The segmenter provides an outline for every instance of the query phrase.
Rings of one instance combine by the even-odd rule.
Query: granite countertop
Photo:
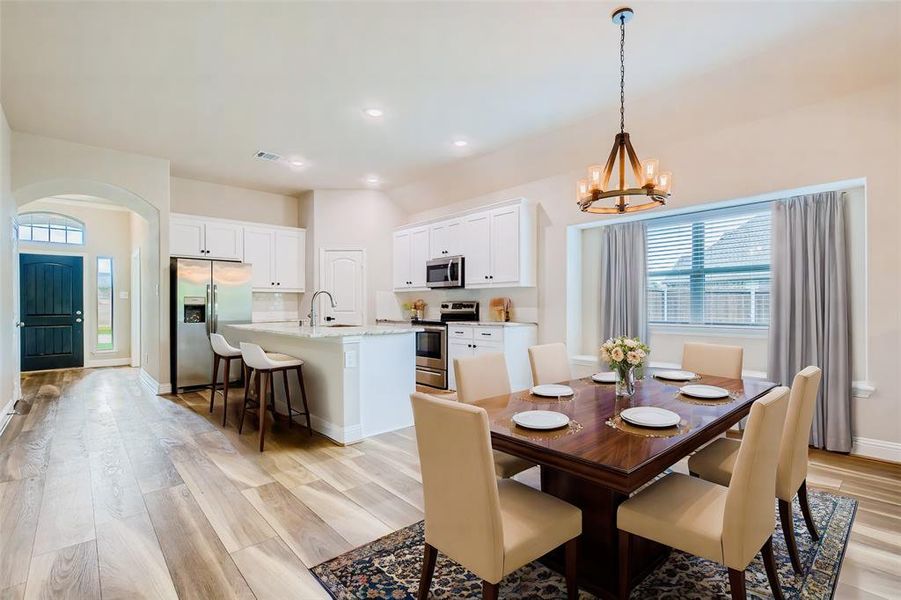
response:
[[[264,333],[303,338],[328,338],[360,336],[407,334],[408,333],[422,331],[422,328],[414,327],[408,324],[375,325],[357,326],[321,326],[317,327],[301,326],[295,321],[289,322],[267,323],[234,324],[228,326],[239,330],[260,333]]]

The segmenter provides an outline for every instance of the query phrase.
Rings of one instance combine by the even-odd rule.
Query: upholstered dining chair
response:
[[[499,582],[507,575],[556,548],[565,545],[567,594],[570,600],[578,598],[576,571],[577,559],[577,542],[582,530],[582,515],[579,509],[564,501],[512,480],[497,479],[491,449],[488,417],[484,409],[415,392],[411,397],[424,494],[425,530],[424,558],[418,598],[424,600],[428,597],[438,552],[457,562],[482,579],[483,599],[498,599]]]
[[[796,375],[791,388],[785,424],[781,440],[775,488],[781,523],[792,566],[797,574],[802,571],[795,538],[792,513],[792,502],[796,494],[811,538],[818,541],[819,535],[814,524],[807,497],[806,478],[808,466],[808,445],[815,404],[822,373],[816,366],[808,366]],[[719,438],[690,457],[687,465],[691,474],[720,485],[729,486],[741,445],[737,439]]]
[[[538,385],[564,382],[572,379],[568,353],[564,343],[552,343],[533,346],[528,349],[533,385]]]
[[[722,564],[728,568],[732,600],[744,600],[746,596],[744,571],[757,553],[761,552],[772,592],[777,600],[783,599],[772,548],[774,525],[772,501],[779,455],[779,444],[787,408],[788,387],[778,387],[753,403],[729,487],[681,474],[670,474],[620,504],[617,513],[617,525],[619,529],[620,599],[628,598],[631,587],[629,559],[633,536],[652,540]]]
[[[502,353],[492,353],[477,356],[454,359],[454,368],[457,387],[457,397],[460,402],[471,404],[483,399],[511,393],[511,389],[505,357]],[[493,451],[496,474],[502,478],[508,478],[537,465],[530,462],[499,451]]]
[[[743,348],[739,346],[699,343],[685,343],[683,346],[682,369],[701,374],[727,378],[738,379],[742,378],[743,354]]]

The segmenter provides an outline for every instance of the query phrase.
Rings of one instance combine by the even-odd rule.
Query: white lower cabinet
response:
[[[512,326],[494,325],[474,325],[449,323],[448,328],[448,389],[456,390],[454,359],[493,353],[502,353],[505,357],[511,389],[515,391],[531,387],[531,374],[528,359],[528,348],[537,343],[537,325],[517,324]]]

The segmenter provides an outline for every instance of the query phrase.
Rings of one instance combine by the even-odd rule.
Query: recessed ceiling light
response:
[[[372,185],[376,185],[380,183],[380,180],[378,176],[374,175],[370,175],[365,178],[365,182],[368,184]]]
[[[459,148],[462,148],[468,146],[469,142],[465,140],[461,139],[458,139],[453,141],[453,145]]]
[[[367,108],[363,111],[365,115],[371,118],[380,118],[384,116],[384,112],[381,108],[370,107],[372,108]]]
[[[303,160],[295,159],[293,159],[289,161],[289,165],[293,167],[298,168],[303,167],[305,164]]]

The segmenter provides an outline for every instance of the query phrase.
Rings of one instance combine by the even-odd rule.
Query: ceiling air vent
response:
[[[255,153],[255,158],[266,161],[281,161],[282,157],[278,154],[264,151],[259,151]]]

